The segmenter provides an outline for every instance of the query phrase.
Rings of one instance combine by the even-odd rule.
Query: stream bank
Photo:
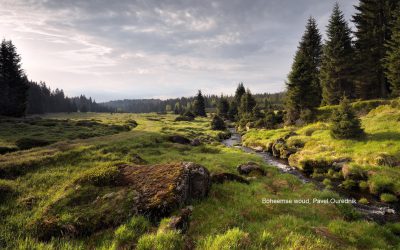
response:
[[[242,146],[241,135],[237,132],[235,128],[230,128],[231,137],[227,139],[222,141],[225,146],[239,148],[246,152],[255,154],[260,156],[264,159],[265,163],[271,166],[278,168],[280,172],[285,173],[291,174],[295,176],[304,183],[313,183],[317,188],[321,190],[326,187],[320,182],[316,180],[309,177],[302,172],[288,164],[287,160],[282,159],[272,156],[270,153],[256,150],[248,147]],[[387,205],[376,202],[367,205],[358,203],[352,204],[357,211],[366,219],[382,224],[382,223],[399,221],[400,217],[398,213],[395,208]],[[336,187],[331,190],[339,194],[342,198],[347,199],[357,198],[349,192],[346,192]]]

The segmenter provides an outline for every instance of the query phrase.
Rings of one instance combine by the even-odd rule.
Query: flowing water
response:
[[[304,183],[311,183],[315,184],[317,188],[321,189],[325,188],[323,184],[305,175],[300,171],[295,168],[290,166],[287,162],[288,161],[277,158],[273,156],[267,152],[259,152],[251,148],[246,147],[242,146],[241,140],[241,136],[234,128],[230,128],[232,135],[229,139],[224,140],[222,143],[227,146],[230,147],[240,148],[242,150],[249,153],[253,153],[262,157],[267,164],[274,167],[278,168],[281,172],[291,174],[295,176],[299,179]],[[366,205],[358,203],[352,204],[356,210],[360,212],[366,219],[375,221],[379,223],[384,223],[390,221],[399,221],[400,217],[397,211],[392,207],[390,207],[385,204],[374,202],[375,203]],[[337,189],[333,190],[339,193],[343,199],[347,199],[355,198],[350,195],[342,190]]]

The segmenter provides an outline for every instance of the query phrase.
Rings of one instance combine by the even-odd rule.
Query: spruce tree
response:
[[[287,124],[293,124],[300,118],[300,114],[305,110],[314,110],[321,102],[321,89],[319,79],[319,71],[322,51],[321,38],[315,19],[310,17],[306,26],[306,30],[302,38],[295,56],[291,71],[288,77],[286,98],[285,102],[286,114],[285,120]]]
[[[238,104],[234,101],[232,101],[229,106],[228,115],[228,119],[231,121],[236,121],[238,117],[237,118],[238,112]]]
[[[193,107],[195,115],[198,116],[206,117],[205,102],[204,98],[201,92],[201,90],[199,90],[197,95],[195,99]]]
[[[242,95],[240,104],[239,108],[239,112],[240,116],[245,115],[243,114],[248,114],[252,113],[253,109],[256,105],[256,101],[252,95],[249,89],[248,88],[244,95]]]
[[[214,130],[225,130],[226,128],[225,122],[224,121],[220,116],[216,115],[215,115],[212,120],[211,123],[211,129]]]
[[[179,102],[176,102],[174,106],[174,114],[181,114],[182,113],[181,106]]]
[[[385,67],[386,71],[385,72],[390,84],[393,96],[398,97],[400,96],[400,4],[394,14],[394,19],[392,25],[392,32],[391,39],[387,42],[386,47],[387,45],[387,51],[386,56],[384,61],[385,63]]]
[[[361,127],[360,121],[356,116],[354,112],[348,99],[345,96],[341,101],[338,109],[333,113],[332,118],[331,137],[338,139],[346,139],[359,138],[365,134]]]
[[[19,117],[24,115],[25,113],[27,101],[27,92],[29,87],[27,79],[21,67],[21,60],[20,56],[16,53],[16,48],[11,41],[2,40],[0,47],[0,115]]]
[[[357,97],[362,99],[383,98],[388,96],[390,88],[384,73],[383,60],[386,54],[386,49],[385,44],[391,35],[390,23],[392,23],[393,15],[398,0],[360,0],[359,4],[356,8],[357,12],[352,18],[356,28],[355,35],[356,39],[355,43],[356,57],[356,80],[355,84]]]
[[[246,90],[242,82],[240,84],[239,82],[237,89],[236,89],[234,98],[236,103],[239,105],[241,101],[242,96],[246,93]]]
[[[222,117],[224,118],[228,118],[228,116],[229,108],[230,108],[228,100],[224,97],[222,95],[219,99],[217,106],[217,114]]]
[[[352,46],[351,31],[339,7],[338,2],[334,6],[327,28],[327,39],[324,46],[321,67],[320,78],[322,89],[323,104],[331,105],[338,104],[343,96],[353,97],[353,83],[352,78],[354,73],[353,70],[353,61],[352,61],[354,54]]]

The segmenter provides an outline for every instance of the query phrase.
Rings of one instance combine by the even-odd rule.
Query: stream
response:
[[[239,148],[244,151],[248,153],[252,153],[260,156],[264,159],[265,163],[271,166],[278,168],[280,172],[285,173],[291,174],[297,177],[301,182],[306,183],[313,183],[320,190],[324,189],[324,185],[320,182],[316,180],[306,176],[304,173],[289,165],[287,161],[273,156],[267,152],[260,152],[255,150],[251,148],[242,146],[241,140],[241,136],[234,128],[230,128],[231,136],[230,138],[222,141],[225,146]],[[359,203],[352,204],[357,211],[366,219],[380,223],[399,221],[400,219],[398,212],[394,208],[387,205],[378,202],[374,202],[373,204],[364,205]],[[336,188],[332,190],[336,192],[344,199],[350,199],[355,198],[350,195],[343,190]]]

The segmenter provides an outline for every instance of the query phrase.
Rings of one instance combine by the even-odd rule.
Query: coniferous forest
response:
[[[182,2],[120,1],[116,3],[87,0],[83,3],[40,1],[29,1],[32,13],[21,12],[28,4],[5,1],[3,15],[18,17],[21,21],[0,17],[0,31],[16,28],[18,36],[3,38],[0,47],[0,249],[137,249],[141,250],[298,249],[400,249],[400,0],[356,0],[349,16],[348,2],[314,1],[202,1],[201,7],[192,1]],[[14,44],[22,45],[24,52],[42,36],[56,44],[55,62],[61,58],[74,65],[68,68],[72,79],[85,80],[90,70],[99,91],[114,93],[128,77],[133,87],[151,87],[156,97],[167,93],[192,93],[188,96],[165,98],[136,98],[141,93],[128,93],[129,99],[103,101],[81,89],[71,96],[66,85],[30,78],[31,68],[24,69],[24,54]],[[277,6],[286,6],[279,15],[285,18],[295,15],[305,17],[287,68],[281,91],[274,91],[272,82],[262,85],[240,79],[230,80],[238,75],[257,81],[264,76],[258,68],[267,71],[272,67],[259,56],[281,54],[286,48],[283,39],[289,38],[287,23],[271,12]],[[90,32],[68,38],[54,33],[60,21],[63,32],[90,27]],[[278,36],[258,44],[253,32],[283,30]],[[108,35],[93,43],[84,40],[98,32],[97,25]],[[224,93],[211,92],[216,83],[226,79]],[[172,75],[178,81],[194,79],[178,87],[165,80]],[[317,12],[307,17],[299,13],[303,4]],[[204,73],[212,83],[201,85],[196,77]],[[124,45],[130,47],[139,45],[136,53],[124,53]],[[199,43],[208,44],[194,52],[188,48]],[[224,62],[223,66],[206,61],[213,57]],[[55,18],[37,20],[36,12]],[[156,74],[154,86],[144,79]],[[267,22],[253,21],[254,17],[267,18]],[[201,12],[202,8],[213,14],[214,19]],[[113,84],[102,83],[110,78],[114,75]],[[173,92],[164,92],[163,88],[178,88]],[[235,92],[226,91],[234,83]],[[81,41],[85,48],[75,49]],[[278,40],[279,48],[270,49]],[[140,77],[130,80],[131,73]],[[130,39],[122,39],[125,31]],[[61,51],[70,45],[70,51]],[[328,4],[330,9],[321,12]],[[128,60],[129,68],[123,68]]]

